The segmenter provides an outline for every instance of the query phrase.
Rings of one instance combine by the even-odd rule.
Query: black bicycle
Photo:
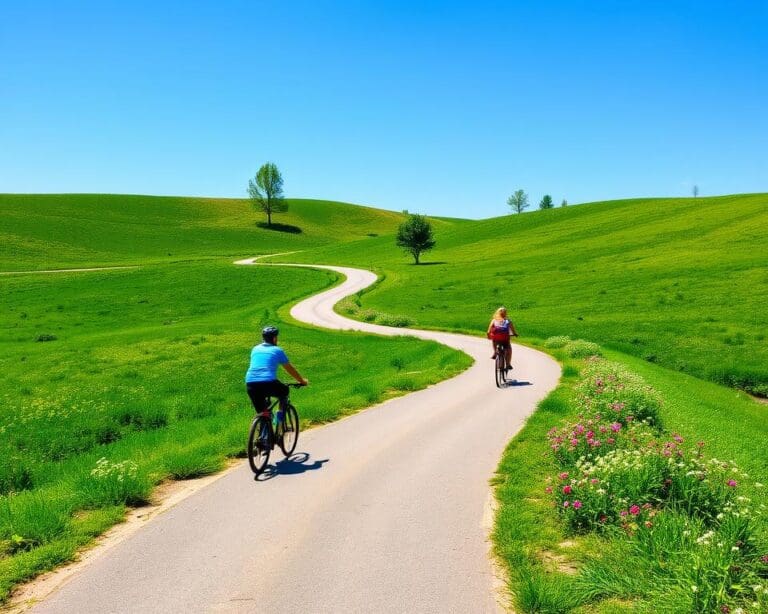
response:
[[[263,411],[257,414],[251,424],[248,438],[247,453],[250,466],[257,477],[267,466],[270,454],[276,443],[287,458],[296,448],[299,432],[299,418],[296,408],[287,399],[285,411],[279,409],[279,398],[267,397]],[[286,385],[291,388],[298,388],[304,384],[292,383]],[[278,411],[273,411],[277,407]]]
[[[498,342],[494,344],[495,350],[495,362],[494,366],[496,386],[500,388],[504,386],[507,380],[507,370],[505,360],[505,354],[506,350],[503,343]]]

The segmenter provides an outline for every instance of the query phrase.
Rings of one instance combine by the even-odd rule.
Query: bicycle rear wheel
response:
[[[282,434],[278,442],[281,449],[286,457],[290,456],[294,451],[296,447],[299,433],[299,419],[297,411],[294,406],[289,404],[284,415],[285,422],[282,426]]]
[[[247,452],[249,463],[252,470],[257,476],[263,471],[267,464],[271,449],[271,423],[269,418],[259,415],[252,422],[249,433]]]
[[[503,386],[506,381],[506,374],[504,353],[504,349],[498,349],[497,354],[495,360],[495,374],[496,386],[500,388]]]

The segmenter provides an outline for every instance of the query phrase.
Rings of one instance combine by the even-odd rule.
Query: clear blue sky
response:
[[[284,174],[286,196],[335,199],[392,209],[479,218],[507,213],[506,198],[514,189],[525,188],[535,206],[545,192],[571,203],[642,196],[688,196],[696,183],[702,195],[768,191],[768,2],[677,1],[551,2],[360,2],[290,1],[148,2],[134,1],[52,2],[0,0],[0,192],[100,192],[244,197],[248,179],[264,161],[274,161]]]

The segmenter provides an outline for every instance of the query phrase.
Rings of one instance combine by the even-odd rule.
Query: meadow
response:
[[[77,549],[123,517],[125,506],[146,503],[156,483],[217,472],[229,457],[242,455],[250,408],[241,387],[248,352],[264,322],[279,322],[288,354],[313,385],[294,394],[305,425],[319,423],[449,376],[467,366],[463,355],[411,338],[388,339],[311,330],[292,321],[287,312],[291,302],[336,282],[329,271],[232,266],[232,259],[260,254],[295,252],[278,260],[359,266],[378,272],[381,282],[338,306],[349,317],[382,323],[483,334],[493,309],[505,303],[525,342],[540,345],[552,335],[588,340],[578,345],[581,355],[597,350],[654,388],[659,441],[704,442],[704,455],[733,462],[750,477],[715,501],[725,508],[728,496],[747,496],[759,507],[767,502],[756,482],[768,482],[766,407],[734,388],[765,396],[768,384],[766,331],[768,195],[689,199],[651,199],[598,203],[478,221],[434,219],[437,247],[417,266],[393,244],[401,214],[322,201],[291,201],[290,213],[276,217],[280,229],[266,230],[246,201],[98,195],[34,196],[0,195],[0,271],[99,265],[140,265],[120,271],[0,276],[0,367],[3,371],[0,420],[0,601],[20,581],[73,557]],[[751,575],[763,573],[758,564],[715,566],[699,584],[691,584],[690,565],[651,568],[648,552],[660,560],[673,559],[665,541],[645,541],[657,549],[643,553],[619,520],[609,531],[555,510],[564,503],[545,491],[563,470],[547,433],[573,426],[585,409],[578,399],[585,363],[554,346],[546,349],[564,361],[564,380],[510,444],[495,479],[500,507],[494,537],[497,550],[508,566],[511,590],[521,611],[560,612],[697,611],[690,586],[700,586],[712,604],[752,608],[729,566],[744,567]],[[760,553],[768,537],[765,516],[755,515],[749,526],[751,554]],[[657,493],[639,501],[637,514],[659,513],[668,502]]]
[[[324,423],[377,402],[427,386],[463,370],[470,360],[464,355],[436,344],[405,337],[387,339],[357,334],[320,332],[292,321],[287,308],[298,299],[337,282],[338,277],[329,271],[234,266],[231,259],[212,258],[194,238],[185,240],[192,259],[165,263],[155,242],[162,234],[149,241],[141,231],[135,241],[106,241],[100,248],[93,239],[76,264],[126,264],[119,257],[123,250],[132,251],[128,262],[144,262],[135,268],[77,273],[23,274],[0,276],[0,368],[3,372],[0,410],[0,602],[5,601],[16,584],[76,556],[77,550],[124,517],[126,506],[140,506],[151,500],[154,487],[164,481],[194,478],[221,470],[229,458],[243,456],[252,409],[244,391],[243,379],[251,346],[260,341],[259,332],[267,322],[281,326],[281,344],[312,385],[292,393],[304,427]],[[343,204],[339,213],[349,220],[346,228],[339,221],[332,231],[344,236],[366,220],[348,219]],[[255,238],[269,232],[254,226]],[[224,241],[214,251],[231,250]],[[259,252],[243,250],[240,257]],[[13,262],[21,269],[24,258]]]
[[[395,249],[391,237],[324,246],[290,257],[297,260],[356,265],[375,270],[384,281],[359,298],[360,308],[408,318],[416,326],[482,334],[495,308],[504,303],[522,336],[545,338],[559,334],[586,339],[654,364],[768,397],[768,250],[768,195],[758,194],[692,199],[645,199],[588,204],[434,228],[437,246],[421,258],[426,264],[414,267],[412,259]]]

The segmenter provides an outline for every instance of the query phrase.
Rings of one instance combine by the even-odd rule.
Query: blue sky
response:
[[[696,183],[702,195],[768,191],[768,2],[654,2],[324,2],[259,1],[182,2],[0,2],[0,192],[95,192],[244,197],[248,180],[264,161],[274,161],[283,172],[287,196],[332,199],[430,214],[479,218],[507,214],[506,197],[519,187],[526,190],[535,206],[545,192],[571,203],[643,196],[688,196]]]

